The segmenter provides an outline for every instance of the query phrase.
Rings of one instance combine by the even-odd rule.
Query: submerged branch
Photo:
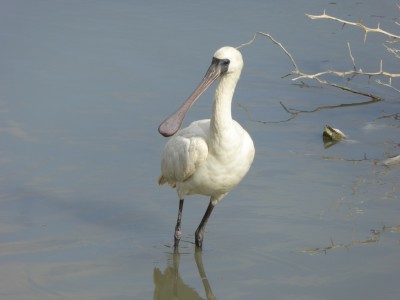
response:
[[[326,254],[330,251],[334,249],[343,248],[348,249],[353,246],[356,245],[362,245],[373,244],[378,243],[380,235],[380,231],[378,230],[371,230],[371,234],[364,240],[352,241],[351,243],[343,244],[338,244],[333,242],[332,237],[331,240],[331,244],[328,246],[322,248],[316,247],[318,248],[306,248],[297,250],[297,252],[304,253],[313,254],[317,254],[322,253]]]
[[[288,122],[298,116],[296,115],[298,114],[291,114],[291,117],[288,118],[283,120],[273,121],[267,121],[259,120],[252,118],[252,117],[247,107],[237,102],[237,105],[245,111],[248,117],[249,121],[264,124],[272,124]],[[284,106],[281,101],[280,103],[284,108],[285,110],[285,106]]]
[[[355,103],[347,103],[335,105],[328,105],[316,107],[315,109],[309,110],[300,110],[287,107],[281,100],[280,104],[285,111],[291,116],[286,119],[275,121],[266,121],[254,119],[251,114],[247,107],[237,102],[237,105],[245,111],[248,116],[248,119],[253,122],[256,122],[264,124],[272,124],[288,122],[302,114],[308,114],[313,113],[324,110],[333,109],[352,107],[358,106],[367,105],[378,102],[376,99],[371,97],[371,100],[363,102]]]
[[[376,118],[378,119],[382,119],[393,118],[395,120],[400,120],[400,113],[393,113],[395,114],[386,115]]]
[[[381,235],[381,232],[400,233],[400,226],[385,226],[383,223],[381,230],[377,229],[370,229],[370,235],[364,240],[358,240],[345,244],[337,244],[333,242],[331,237],[331,245],[321,248],[306,248],[297,250],[297,252],[304,253],[313,254],[317,254],[322,253],[327,254],[329,250],[340,248],[344,248],[348,249],[355,245],[365,245],[378,243]]]
[[[346,103],[344,104],[320,106],[312,110],[299,110],[288,108],[281,102],[280,103],[281,105],[287,113],[294,115],[296,115],[308,113],[312,113],[323,110],[332,109],[342,108],[358,106],[371,104],[376,102],[377,101],[373,99],[368,101],[356,103]]]

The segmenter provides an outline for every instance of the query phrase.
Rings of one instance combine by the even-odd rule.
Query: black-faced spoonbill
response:
[[[177,249],[181,235],[181,222],[184,199],[185,195],[197,194],[210,196],[210,201],[207,209],[195,233],[195,243],[197,247],[202,248],[205,226],[216,204],[243,179],[253,162],[255,151],[253,142],[249,134],[231,117],[231,107],[232,97],[243,66],[242,54],[233,47],[223,47],[215,52],[210,66],[200,84],[178,110],[160,124],[158,130],[164,137],[172,136],[165,145],[161,164],[161,175],[158,181],[160,185],[167,182],[171,186],[176,188],[179,199],[179,208],[174,237],[174,245]],[[195,121],[186,128],[179,130],[186,114],[190,107],[199,97],[217,78],[221,78],[215,92],[211,119]]]

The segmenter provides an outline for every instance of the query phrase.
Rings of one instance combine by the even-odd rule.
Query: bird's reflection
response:
[[[179,273],[180,255],[177,249],[172,255],[171,253],[172,259],[168,259],[169,263],[164,272],[157,268],[154,268],[153,274],[154,286],[155,284],[153,300],[183,299],[188,300],[203,299],[199,294],[199,293],[184,282]],[[203,284],[207,300],[211,300],[216,299],[212,291],[205,272],[202,260],[202,255],[201,250],[196,249],[194,256],[200,278]]]

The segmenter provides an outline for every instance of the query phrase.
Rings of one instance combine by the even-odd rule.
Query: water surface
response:
[[[321,110],[312,113],[288,114],[280,103],[291,109],[309,111],[319,107],[366,102],[369,98],[306,81],[306,86],[285,77],[293,68],[282,50],[267,39],[260,37],[250,46],[242,48],[245,68],[234,97],[233,115],[252,135],[256,148],[256,159],[246,179],[218,205],[209,221],[202,254],[196,253],[193,244],[194,232],[209,201],[204,197],[187,197],[183,215],[183,239],[179,255],[174,255],[171,246],[178,205],[176,191],[157,186],[160,156],[165,139],[156,132],[158,124],[185,99],[203,76],[216,49],[226,45],[237,46],[251,39],[255,31],[269,32],[289,50],[303,72],[314,73],[329,69],[350,70],[352,66],[347,46],[349,41],[358,67],[366,71],[378,71],[381,58],[386,71],[397,72],[398,61],[382,47],[385,37],[369,33],[366,43],[360,29],[328,21],[310,21],[303,13],[320,14],[324,9],[337,17],[397,31],[398,8],[391,1],[281,1],[274,3],[263,1],[205,1],[188,4],[182,1],[9,1],[0,4],[0,250],[0,297],[6,299],[173,299],[212,299],[212,295],[219,299],[398,299],[400,262],[399,247],[399,166],[384,167],[380,161],[400,153],[398,92],[362,78],[351,81],[352,87],[375,94],[384,100],[373,104]],[[348,140],[325,149],[321,136],[325,123],[340,128],[349,136]],[[191,111],[184,124],[210,115],[212,89],[202,97]],[[341,78],[328,78],[340,84],[348,84]]]

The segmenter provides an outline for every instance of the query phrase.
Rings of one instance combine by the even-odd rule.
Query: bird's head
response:
[[[235,48],[231,47],[223,47],[218,50],[214,53],[212,64],[216,63],[217,64],[221,64],[221,75],[227,73],[227,74],[241,72],[241,71],[243,67],[243,61],[241,53]]]
[[[212,62],[205,75],[202,81],[185,102],[181,106],[178,110],[161,123],[158,129],[160,134],[167,137],[175,134],[180,128],[187,112],[192,105],[209,86],[218,78],[230,74],[236,77],[236,81],[239,77],[243,66],[243,61],[241,53],[236,49],[232,47],[223,47],[216,51],[213,57]]]

